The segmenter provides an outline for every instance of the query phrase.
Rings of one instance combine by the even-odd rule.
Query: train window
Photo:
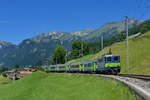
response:
[[[90,64],[89,62],[88,67],[91,67],[91,63]]]
[[[98,59],[98,62],[103,62],[103,58],[99,58],[101,59]]]
[[[88,67],[88,64],[85,64],[84,67]]]
[[[112,57],[107,57],[107,62],[111,62],[112,61]]]
[[[73,65],[70,67],[75,67],[75,68],[80,66],[78,65]]]
[[[114,59],[114,61],[119,61],[119,56],[115,56]]]
[[[107,58],[106,57],[104,58],[105,62],[107,62]]]

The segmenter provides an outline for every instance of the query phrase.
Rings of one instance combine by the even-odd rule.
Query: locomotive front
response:
[[[105,68],[107,69],[112,73],[119,73],[121,68],[120,61],[120,56],[118,55],[106,55],[104,56]]]

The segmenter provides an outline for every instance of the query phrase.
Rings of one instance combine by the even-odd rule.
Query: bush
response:
[[[7,75],[4,71],[2,74],[3,77],[7,77]]]

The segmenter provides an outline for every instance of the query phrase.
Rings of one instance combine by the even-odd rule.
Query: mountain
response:
[[[82,36],[80,37],[88,35],[93,31],[95,31],[93,29],[89,28],[86,29],[73,32],[69,33],[73,36]]]
[[[16,49],[16,45],[9,43],[11,42],[0,41],[0,66],[4,66],[5,65],[5,61],[2,59],[6,59],[4,58]]]
[[[24,40],[18,45],[17,46],[7,42],[0,42],[0,67],[13,67],[14,64],[18,64],[21,66],[33,65],[42,60],[43,59],[51,59],[52,53],[55,48],[57,45],[61,45],[65,47],[68,51],[69,49],[70,51],[72,42],[76,40],[84,40],[88,42],[91,41],[99,41],[102,34],[104,35],[104,39],[108,39],[119,33],[124,30],[124,21],[117,21],[119,22],[115,22],[107,23],[101,27],[99,29],[95,30],[88,28],[89,29],[79,30],[74,32],[70,32],[70,33],[58,31],[46,33],[43,33],[37,36],[27,39]],[[144,21],[133,19],[129,19],[129,28],[136,26],[143,22]]]
[[[12,52],[12,50],[16,49],[16,45],[9,43],[11,42],[0,41],[0,57],[4,56],[10,52]]]
[[[10,46],[14,46],[16,45],[12,44],[9,42],[1,41],[0,39],[0,50],[1,50]]]
[[[117,22],[110,22],[103,25],[103,26],[96,30],[92,32],[84,38],[86,39],[84,40],[89,41],[99,41],[101,39],[101,35],[103,35],[104,39],[107,39],[112,37],[118,34],[124,30],[125,30],[125,21],[119,21]],[[137,20],[133,18],[130,18],[128,21],[129,28],[131,28],[138,25],[143,22],[145,21],[141,20]]]

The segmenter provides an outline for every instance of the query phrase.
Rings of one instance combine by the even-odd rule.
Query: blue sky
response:
[[[108,22],[123,20],[124,20],[123,16],[128,15],[129,17],[133,17],[139,19],[149,19],[150,17],[150,4],[149,0],[0,0],[0,40],[11,42],[15,44],[19,43],[23,40],[37,35],[41,33],[56,31],[57,30],[66,32],[70,32],[86,28],[91,28],[96,29],[100,27],[104,24]]]

